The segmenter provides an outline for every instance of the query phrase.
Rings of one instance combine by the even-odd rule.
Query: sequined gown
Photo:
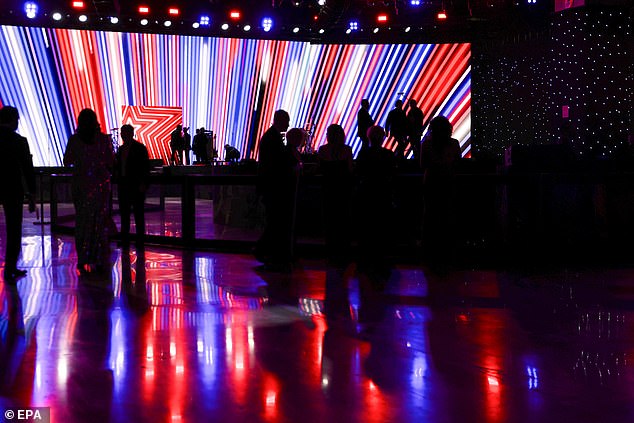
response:
[[[76,214],[75,231],[75,243],[78,259],[78,267],[85,265],[104,265],[108,264],[110,250],[109,249],[108,230],[111,225],[110,209],[111,189],[111,176],[114,160],[114,155],[110,137],[101,133],[96,135],[93,143],[86,143],[76,134],[70,137],[64,157],[64,165],[73,167],[72,194]]]

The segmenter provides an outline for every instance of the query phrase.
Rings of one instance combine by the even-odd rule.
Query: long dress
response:
[[[64,158],[64,165],[73,167],[72,194],[76,214],[75,231],[75,243],[78,259],[78,268],[84,265],[107,265],[109,258],[109,250],[108,230],[110,226],[111,175],[114,161],[114,154],[110,137],[101,133],[96,135],[93,143],[85,143],[77,134],[70,136]]]

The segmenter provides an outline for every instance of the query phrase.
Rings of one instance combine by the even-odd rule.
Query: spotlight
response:
[[[168,10],[168,14],[174,16],[178,16],[180,13],[179,9],[174,7],[170,7]]]
[[[246,33],[247,32],[251,30],[251,26],[247,24],[247,26],[246,24],[243,28],[243,29]]]
[[[319,6],[324,6],[326,4],[326,0],[318,0],[318,2],[317,2]]]
[[[83,23],[87,22],[88,19],[87,16],[82,14],[82,15],[79,16],[78,20]]]
[[[60,21],[62,18],[62,14],[58,12],[56,12],[52,14],[52,19],[56,21]]]
[[[420,0],[410,0],[410,4],[413,6],[419,6],[421,4]]]
[[[202,15],[200,18],[199,22],[201,26],[209,26],[210,24],[210,17],[206,15]]]
[[[376,26],[373,30],[374,35],[375,34],[379,32],[379,28],[377,27]]]
[[[119,22],[119,18],[114,16],[110,17],[110,22],[113,24],[117,24]]]
[[[269,32],[272,28],[273,24],[273,22],[272,18],[268,17],[266,17],[262,19],[262,27],[265,32]]]
[[[411,28],[410,26],[409,26],[405,28],[404,31],[404,32],[408,33],[406,32],[410,32]]]
[[[164,21],[164,26],[166,27],[170,27],[172,24],[173,23],[169,20],[165,20],[167,21]]]
[[[241,17],[241,12],[237,10],[232,10],[229,15],[232,20],[239,20]]]
[[[349,27],[346,31],[346,34],[350,34],[352,31]]]
[[[322,34],[326,31],[322,28],[318,30],[319,34]]]
[[[149,14],[150,10],[148,6],[139,6],[138,9],[138,13],[143,14]]]
[[[31,1],[29,1],[24,4],[24,11],[28,19],[33,19],[37,16],[38,12],[39,9],[37,4]]]
[[[149,22],[148,19],[144,19],[146,18],[142,19],[141,19],[140,23],[143,27],[144,26],[148,25]]]
[[[300,28],[298,27],[294,27],[293,29],[293,33],[298,33],[300,30]]]
[[[437,19],[440,20],[446,20],[448,16],[447,15],[445,11],[442,11],[437,14]]]
[[[226,23],[224,23],[223,25],[222,23],[221,29],[226,31],[229,27],[230,26]]]
[[[84,2],[79,0],[76,0],[71,3],[71,4],[74,9],[83,9],[85,8],[85,4]]]
[[[354,31],[358,30],[358,25],[359,27],[358,21],[350,21],[349,24],[349,29],[350,31]]]
[[[388,15],[386,14],[379,14],[377,17],[377,22],[380,23],[386,23],[388,20]]]
[[[200,23],[199,22],[195,22],[193,23],[192,24],[192,28],[196,29],[200,27]]]

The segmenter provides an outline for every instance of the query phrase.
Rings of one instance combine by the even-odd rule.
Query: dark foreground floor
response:
[[[113,248],[113,267],[107,275],[78,277],[75,271],[76,258],[72,238],[29,229],[24,240],[22,266],[29,274],[15,284],[0,281],[0,407],[4,410],[31,406],[50,407],[53,422],[574,422],[634,422],[634,269],[557,270],[524,272],[493,270],[461,270],[435,275],[418,266],[396,266],[382,295],[375,295],[370,280],[351,266],[345,269],[329,268],[322,260],[302,261],[289,275],[261,272],[251,256],[147,247],[144,253]]]

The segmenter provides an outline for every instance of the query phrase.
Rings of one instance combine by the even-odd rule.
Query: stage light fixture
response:
[[[88,18],[87,16],[82,14],[78,18],[79,21],[83,23],[87,22]]]
[[[148,25],[149,22],[148,19],[144,19],[146,18],[142,19],[141,19],[140,23],[143,27],[144,26]]]
[[[386,14],[381,14],[377,15],[377,22],[380,23],[386,23],[388,20],[388,15]]]
[[[62,18],[63,17],[61,13],[57,12],[54,12],[52,15],[52,19],[56,21],[60,21]]]
[[[410,32],[411,28],[410,26],[409,26],[405,28],[404,31],[404,32],[408,33],[406,32]]]
[[[293,33],[298,33],[300,30],[300,28],[298,27],[294,27],[293,29]]]
[[[195,22],[193,23],[192,24],[192,28],[196,29],[200,27],[200,23],[199,22]]]
[[[172,24],[173,23],[169,20],[165,20],[167,21],[164,21],[164,26],[166,27],[170,27]]]
[[[262,27],[265,32],[269,32],[272,28],[273,24],[273,22],[272,18],[268,17],[264,17],[262,20]]]
[[[138,13],[143,14],[149,14],[150,10],[151,9],[147,6],[139,6],[138,9]]]
[[[209,26],[210,24],[210,17],[206,15],[202,15],[199,20],[199,24],[202,26]]]
[[[231,19],[235,20],[239,20],[241,17],[241,12],[237,10],[232,10],[229,15]]]
[[[440,20],[446,20],[448,16],[445,11],[442,11],[437,14],[437,19]]]
[[[37,16],[39,9],[38,5],[34,2],[31,1],[24,3],[24,11],[28,19],[33,19]]]
[[[374,35],[375,34],[379,32],[379,28],[377,27],[376,26],[373,30]]]
[[[115,16],[111,16],[113,17],[110,17],[110,22],[113,24],[117,24],[119,22],[119,18]]]
[[[352,31],[357,31],[359,26],[358,21],[350,21],[349,24],[349,30]]]
[[[229,27],[230,26],[226,23],[224,23],[223,25],[222,23],[221,29],[226,31]]]
[[[352,31],[349,27],[346,31],[346,34],[350,34]]]
[[[420,0],[411,0],[410,3],[413,6],[419,6],[421,4]]]
[[[318,30],[319,34],[324,34],[325,32],[326,31],[322,28]]]
[[[326,4],[326,0],[318,0],[318,5],[320,6],[324,6]]]
[[[85,3],[82,1],[76,0],[71,3],[71,4],[74,9],[79,9],[81,10],[85,8]]]
[[[247,32],[251,30],[251,26],[247,24],[247,26],[246,24],[243,28],[243,29],[246,33]]]
[[[174,7],[170,7],[168,10],[168,14],[172,16],[178,16],[180,14],[180,10],[178,8]]]

